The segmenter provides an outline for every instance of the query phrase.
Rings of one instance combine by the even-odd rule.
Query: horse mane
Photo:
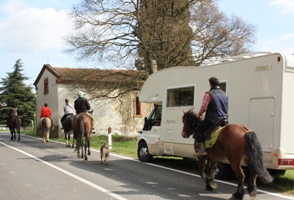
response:
[[[197,117],[197,111],[196,113],[192,107],[191,109],[189,109],[183,117],[185,117],[185,119],[187,123],[191,128],[195,123],[199,123],[200,122],[198,118]]]

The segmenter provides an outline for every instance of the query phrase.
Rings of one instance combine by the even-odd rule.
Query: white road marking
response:
[[[96,189],[102,192],[107,194],[112,197],[118,200],[128,200],[124,198],[123,197],[116,194],[108,190],[93,183],[87,180],[75,175],[56,166],[49,163],[28,153],[16,148],[1,142],[0,143],[1,144],[15,150],[32,158],[57,170],[74,178]]]

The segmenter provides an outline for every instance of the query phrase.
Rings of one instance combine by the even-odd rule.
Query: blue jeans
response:
[[[204,142],[205,138],[203,134],[207,129],[211,127],[213,123],[208,120],[204,119],[206,120],[204,120],[196,127],[194,131],[193,138],[197,140],[197,142]]]

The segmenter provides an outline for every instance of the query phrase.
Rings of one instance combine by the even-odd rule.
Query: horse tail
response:
[[[246,153],[249,159],[250,166],[249,166],[253,172],[254,173],[260,178],[263,183],[269,183],[273,181],[273,177],[270,175],[268,171],[265,167],[263,161],[263,153],[261,145],[259,141],[255,132],[251,131],[250,131],[246,133]]]
[[[74,122],[73,118],[74,120],[74,115],[73,115],[69,117],[70,129],[72,130],[74,126],[73,125],[73,120]]]
[[[42,120],[42,129],[45,129],[47,126],[46,122],[46,118],[44,117]]]
[[[82,145],[82,141],[84,134],[85,131],[84,126],[84,119],[82,115],[81,114],[78,118],[79,132],[78,130],[77,141],[77,149],[79,149]]]

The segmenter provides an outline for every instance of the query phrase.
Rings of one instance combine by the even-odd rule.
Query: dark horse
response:
[[[85,160],[88,160],[87,153],[88,151],[88,155],[91,155],[90,150],[90,141],[91,137],[92,127],[91,117],[84,113],[81,113],[74,116],[73,123],[74,139],[76,139],[76,146],[75,150],[77,151],[77,157],[79,158],[81,157],[82,159],[85,155]],[[85,137],[85,142],[83,142],[83,138]],[[80,154],[80,149],[82,150],[82,154]],[[83,150],[83,146],[84,144],[84,148]]]
[[[72,149],[74,146],[74,136],[73,138],[73,142],[71,145],[70,139],[70,137],[73,132],[73,121],[74,115],[70,114],[69,116],[68,114],[62,122],[62,124],[64,128],[64,132],[66,147],[71,147],[72,145]]]
[[[11,133],[11,140],[16,140],[16,133],[18,133],[18,141],[20,141],[20,132],[21,122],[21,118],[18,117],[18,116],[15,116],[11,117],[8,121],[8,126]]]
[[[231,199],[243,199],[244,193],[244,182],[245,176],[241,167],[241,161],[244,161],[249,169],[250,173],[249,183],[248,184],[247,189],[251,198],[255,198],[257,193],[256,188],[256,178],[259,177],[262,182],[269,183],[273,181],[273,179],[265,167],[263,161],[263,154],[261,145],[255,133],[244,125],[234,124],[228,124],[222,128],[217,139],[215,144],[211,148],[207,148],[207,156],[198,157],[198,166],[200,175],[205,182],[207,190],[212,190],[217,187],[216,183],[214,181],[214,174],[216,165],[220,160],[228,159],[236,176],[238,185],[237,190],[232,196]],[[183,111],[184,113],[182,120],[183,124],[182,137],[187,138],[193,134],[195,128],[202,120],[197,118],[197,114],[192,109],[187,112]],[[207,174],[205,172],[205,163],[208,158],[211,162]]]

